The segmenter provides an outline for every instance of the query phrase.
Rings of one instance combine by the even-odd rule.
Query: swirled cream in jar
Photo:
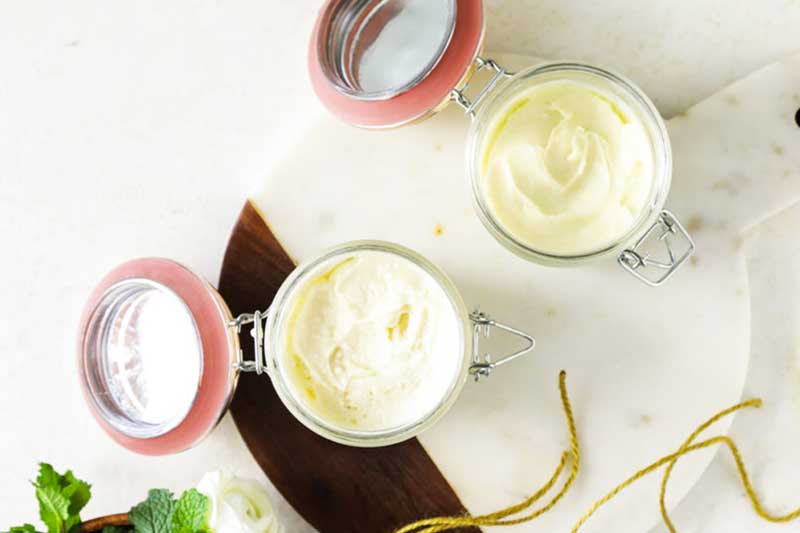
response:
[[[326,423],[345,429],[369,431],[380,431],[405,425],[421,419],[438,407],[451,388],[462,364],[463,353],[460,343],[462,323],[446,293],[434,278],[421,267],[401,256],[379,251],[366,250],[335,257],[305,275],[288,305],[289,316],[283,327],[281,363],[293,396],[301,401],[307,409]]]
[[[518,90],[491,118],[480,146],[479,177],[488,208],[502,227],[519,242],[542,253],[560,256],[573,256],[594,252],[615,242],[632,229],[647,206],[655,180],[654,151],[646,128],[638,116],[621,100],[611,93],[578,80],[558,79],[537,84]]]

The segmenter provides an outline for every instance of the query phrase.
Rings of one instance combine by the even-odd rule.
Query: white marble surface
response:
[[[795,205],[748,232],[746,245],[753,319],[753,336],[751,362],[744,397],[762,397],[765,403],[761,409],[743,411],[737,417],[729,433],[739,445],[749,469],[756,490],[761,496],[766,509],[777,516],[800,507],[800,478],[794,474],[800,461],[800,427],[797,422],[800,403],[800,339],[798,335],[800,284],[800,247],[786,245],[796,241],[795,231],[800,221],[800,206]],[[700,480],[672,514],[673,521],[680,526],[681,533],[699,533],[716,530],[723,525],[725,533],[776,533],[796,530],[796,525],[766,523],[751,511],[730,455],[726,450],[720,452]],[[666,529],[658,528],[652,533],[664,533]],[[707,437],[716,433],[716,429],[707,431]]]
[[[729,434],[738,442],[751,471],[754,486],[763,497],[765,506],[774,514],[784,514],[799,507],[800,479],[793,474],[800,459],[800,428],[797,423],[800,400],[800,337],[798,307],[800,300],[800,247],[795,233],[800,221],[800,205],[796,201],[800,192],[800,129],[793,123],[792,114],[800,105],[800,53],[765,68],[691,109],[686,117],[673,119],[670,123],[677,150],[683,149],[694,156],[676,162],[676,172],[694,171],[706,177],[723,196],[719,201],[704,205],[705,212],[711,213],[736,204],[742,209],[727,220],[740,228],[743,248],[746,254],[752,323],[749,369],[743,396],[764,398],[763,409],[738,414]],[[723,450],[677,509],[674,517],[688,533],[707,531],[717,524],[724,524],[726,533],[779,531],[798,527],[766,524],[750,511],[729,453]],[[700,155],[719,151],[723,148],[736,165],[720,165]],[[747,143],[739,141],[742,130],[753,136]],[[709,134],[699,140],[695,133],[699,129]],[[701,231],[717,231],[705,224]],[[762,117],[757,122],[747,119],[753,116]],[[721,428],[708,431],[709,437]],[[747,198],[741,204],[736,198]]]
[[[196,1],[113,3],[85,0],[66,3],[35,1],[0,6],[0,58],[5,69],[0,85],[0,232],[4,247],[0,293],[5,301],[0,322],[0,351],[10,362],[0,370],[0,456],[5,480],[0,487],[0,526],[35,518],[35,504],[27,483],[39,459],[72,468],[94,482],[99,497],[90,505],[87,515],[123,510],[153,485],[182,488],[196,481],[205,470],[223,464],[243,474],[262,477],[228,419],[202,446],[177,457],[153,459],[134,456],[112,445],[97,429],[83,407],[74,379],[73,342],[78,312],[91,285],[112,265],[136,255],[165,255],[188,263],[215,280],[228,234],[243,201],[318,112],[306,83],[304,67],[305,46],[316,2]],[[605,2],[602,12],[588,3],[494,1],[489,2],[489,48],[514,52],[585,59],[611,65],[637,80],[670,116],[747,73],[797,49],[796,29],[800,23],[800,4],[789,2],[705,2]],[[706,526],[747,522],[751,513],[722,502]],[[793,485],[789,467],[772,466],[776,500]],[[279,507],[291,532],[308,530],[282,502]],[[740,491],[726,483],[710,492],[736,496]],[[758,127],[759,116],[746,123]]]

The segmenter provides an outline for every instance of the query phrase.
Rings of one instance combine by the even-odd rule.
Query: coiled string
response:
[[[561,371],[559,377],[559,387],[570,438],[571,450],[563,452],[558,466],[547,483],[525,500],[517,504],[493,513],[475,516],[436,517],[421,520],[398,529],[394,533],[432,533],[467,527],[515,525],[533,520],[553,508],[569,489],[577,476],[580,465],[580,452],[573,414],[566,388],[566,373]],[[758,516],[769,522],[788,522],[800,517],[800,508],[783,515],[775,515],[766,511],[752,485],[740,452],[734,441],[729,436],[716,436],[695,443],[701,433],[721,419],[744,408],[760,408],[763,404],[761,399],[751,399],[732,406],[718,413],[699,426],[681,446],[678,450],[643,468],[615,487],[594,503],[572,528],[572,533],[577,533],[582,526],[598,509],[631,484],[666,465],[660,488],[659,501],[662,519],[671,533],[677,532],[669,516],[665,502],[667,484],[676,464],[681,457],[715,445],[725,445],[733,457],[740,479],[753,508]],[[571,465],[569,477],[556,495],[544,506],[518,518],[507,518],[530,508],[554,487],[569,461]]]
[[[788,522],[800,517],[800,508],[783,515],[774,515],[765,510],[753,488],[740,453],[734,441],[728,437],[719,437],[724,444],[728,447],[735,461],[743,486],[756,514],[764,520],[775,523]],[[707,421],[695,430],[679,450],[679,453],[690,448],[693,441],[706,429],[722,418],[738,410],[748,407],[760,408],[762,404],[762,399],[751,399],[722,411]],[[669,516],[665,504],[666,485],[679,456],[668,462],[661,484],[659,501],[662,518],[671,533],[676,533],[676,529]]]

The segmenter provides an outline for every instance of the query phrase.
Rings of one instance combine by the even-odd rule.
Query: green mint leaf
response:
[[[50,487],[60,489],[61,487],[61,481],[62,477],[58,474],[50,464],[44,463],[39,463],[39,473],[35,485],[41,488]]]
[[[80,512],[87,504],[91,497],[91,485],[83,481],[76,478],[71,471],[67,471],[62,478],[62,494],[70,501],[69,510],[70,516],[78,516]]]
[[[171,529],[175,507],[171,492],[164,489],[154,489],[149,491],[147,500],[133,507],[129,513],[129,520],[135,529],[136,533],[171,533]]]
[[[196,533],[209,531],[208,524],[208,519],[209,505],[208,498],[195,489],[191,489],[184,492],[177,502],[173,518],[172,533]]]
[[[34,526],[26,523],[22,526],[11,527],[7,533],[37,533],[37,532]]]
[[[65,532],[70,533],[80,533],[80,526],[81,520],[79,516],[75,515],[70,515],[64,524],[64,528]]]
[[[63,533],[64,529],[64,522],[69,518],[69,502],[67,498],[61,494],[60,490],[56,487],[50,486],[44,486],[42,487],[36,486],[36,496],[39,502],[40,512],[40,518],[44,522],[48,529],[48,533]]]
[[[50,464],[40,463],[38,476],[35,484],[40,505],[40,515],[47,526],[49,533],[56,533],[69,532],[77,527],[81,523],[80,512],[88,502],[91,496],[90,484],[76,478],[70,470],[63,475],[59,474]],[[63,507],[65,500],[67,504],[66,513]]]

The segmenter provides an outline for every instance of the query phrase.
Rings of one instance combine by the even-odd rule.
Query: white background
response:
[[[174,0],[163,2],[0,0],[0,257],[0,355],[6,360],[0,371],[0,528],[38,519],[30,480],[40,459],[74,471],[94,484],[95,497],[84,516],[124,511],[155,485],[179,490],[194,484],[205,471],[222,465],[242,474],[263,479],[228,417],[207,442],[180,456],[154,459],[135,456],[114,445],[99,431],[83,405],[76,382],[74,359],[75,330],[82,305],[93,284],[116,263],[141,255],[162,255],[182,261],[216,281],[227,238],[245,197],[289,143],[301,141],[305,121],[317,107],[305,77],[306,44],[319,1]],[[668,117],[752,71],[800,48],[800,2],[785,0],[744,1],[638,1],[488,0],[487,49],[554,58],[573,58],[608,65],[637,81]],[[306,530],[277,495],[275,500],[291,532]]]

